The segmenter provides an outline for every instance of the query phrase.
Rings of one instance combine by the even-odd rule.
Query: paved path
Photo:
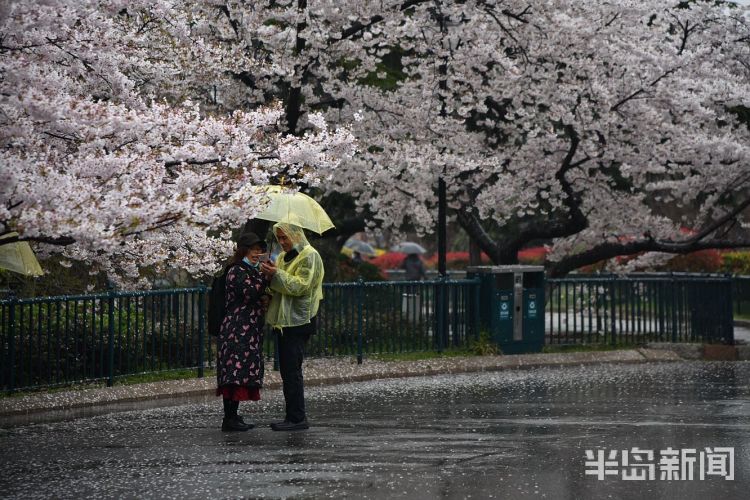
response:
[[[389,362],[367,359],[359,366],[353,358],[327,358],[306,360],[304,370],[306,386],[324,385],[376,379],[530,368],[544,366],[572,366],[608,363],[643,363],[659,361],[677,361],[681,359],[677,354],[668,350],[652,349],[585,352],[558,354],[535,354],[504,356],[447,357],[417,361]],[[0,427],[36,421],[64,419],[84,415],[92,415],[147,406],[160,406],[179,403],[185,397],[209,395],[215,391],[215,379],[209,377],[201,379],[191,379],[59,392],[30,394],[25,396],[0,399]],[[265,384],[267,390],[281,387],[279,373],[267,370]]]
[[[746,323],[740,324],[735,323],[734,328],[734,332],[735,342],[741,342],[745,344],[750,344],[750,323],[744,322]]]
[[[279,390],[265,391],[263,402],[241,405],[241,412],[261,426],[246,433],[220,433],[220,404],[213,397],[166,408],[142,409],[44,424],[23,425],[0,430],[0,497],[12,499],[59,498],[129,498],[148,499],[263,498],[463,499],[468,498],[549,499],[651,498],[744,500],[750,487],[750,362],[647,362],[640,352],[630,351],[625,362],[589,364],[591,357],[567,355],[559,358],[566,366],[541,366],[530,357],[516,363],[529,369],[415,377],[313,387],[308,390],[308,409],[313,428],[300,433],[274,433],[266,425],[279,417],[283,402]],[[652,450],[653,458],[644,457],[644,465],[654,465],[653,480],[625,481],[621,450]],[[717,446],[733,449],[732,481],[718,473],[700,480],[700,452],[718,456]],[[693,472],[693,480],[669,480],[661,475],[670,469],[661,460],[668,448],[685,453],[684,468]],[[602,480],[587,474],[586,451],[616,454]],[[484,359],[476,367],[498,368]],[[422,363],[421,371],[434,369]]]

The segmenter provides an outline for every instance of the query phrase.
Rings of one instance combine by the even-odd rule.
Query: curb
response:
[[[746,361],[750,360],[750,345],[734,345],[712,344],[686,343],[682,344],[664,343],[648,343],[647,348],[655,350],[665,350],[673,352],[682,358],[686,360],[725,361]]]
[[[516,369],[532,369],[546,367],[585,366],[612,364],[632,364],[652,362],[672,362],[685,360],[673,350],[659,348],[640,348],[632,350],[561,353],[441,358],[428,360],[387,362],[367,359],[363,365],[358,365],[346,358],[309,359],[305,361],[306,385],[310,387],[386,379],[418,377],[465,373],[494,372]],[[38,413],[56,412],[100,406],[136,403],[150,401],[182,400],[215,394],[216,387],[214,377],[199,379],[185,379],[51,393],[36,393],[13,398],[0,399],[0,425],[4,424],[3,419],[12,419]],[[273,390],[282,388],[279,373],[268,371],[264,385],[264,390]],[[332,367],[345,374],[330,377]]]
[[[407,373],[402,372],[383,376],[376,374],[347,377],[334,377],[306,382],[306,385],[313,386],[332,385],[377,380],[431,376],[470,373],[487,373],[514,370],[523,370],[550,367],[554,368],[569,366],[594,366],[610,364],[636,364],[648,362],[671,362],[684,361],[677,354],[666,350],[653,350],[640,348],[633,351],[619,351],[623,352],[637,352],[639,357],[634,356],[630,359],[622,359],[600,360],[572,359],[552,361],[519,361],[515,363],[484,366],[466,366],[456,370],[447,370],[439,368],[414,370]],[[583,353],[569,353],[562,356],[569,356]],[[514,357],[519,355],[505,356]]]

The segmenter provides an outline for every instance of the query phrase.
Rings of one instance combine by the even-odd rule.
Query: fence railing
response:
[[[732,277],[732,294],[734,302],[733,310],[735,315],[740,316],[750,316],[750,276],[737,275]]]
[[[478,280],[431,280],[423,281],[337,283],[324,285],[325,298],[318,315],[318,335],[311,340],[309,350],[312,355],[326,356],[344,354],[356,355],[360,358],[365,354],[435,350],[440,351],[452,347],[466,347],[479,336],[477,309]]]
[[[212,360],[210,343],[206,342],[205,327],[206,287],[139,292],[113,292],[98,294],[0,300],[0,386],[7,391],[44,386],[49,387],[85,381],[105,380],[111,386],[115,378],[134,374],[196,367],[201,377],[205,360]]]
[[[384,272],[388,281],[406,281],[406,271],[402,269],[389,269]],[[447,271],[446,272],[446,277],[451,280],[462,280],[466,279],[467,273],[465,270],[457,269],[452,269]],[[430,280],[439,280],[440,276],[438,271],[433,269],[427,269],[425,279]]]
[[[546,344],[584,343],[641,343],[646,341],[733,343],[732,304],[731,278],[694,275],[656,275],[640,274],[627,276],[574,276],[562,279],[547,280],[546,328]]]
[[[187,368],[198,370],[198,376],[215,362],[211,338],[206,335],[206,287],[140,292],[114,292],[86,295],[0,300],[0,387],[5,391],[70,384],[76,382],[104,380],[111,385],[118,376]],[[731,279],[727,277],[660,275],[606,276],[577,276],[547,281],[545,319],[547,344],[592,343],[640,343],[648,341],[733,343]],[[334,283],[324,285],[324,298],[318,314],[318,333],[309,341],[308,354],[312,356],[364,355],[469,347],[479,336],[479,279]],[[266,334],[265,347],[269,360],[275,356],[275,337]]]
[[[6,391],[71,384],[77,382],[105,380],[110,386],[116,378],[134,374],[180,369],[196,369],[201,377],[206,366],[213,366],[214,357],[211,339],[206,333],[206,287],[142,292],[113,292],[100,294],[0,300],[0,386]],[[308,344],[308,355],[315,356],[356,355],[360,360],[366,354],[434,350],[468,346],[478,335],[477,302],[478,282],[471,280],[436,280],[416,282],[364,282],[325,284],[323,301],[318,314],[318,332]],[[275,338],[266,334],[265,348],[268,359],[275,357]]]

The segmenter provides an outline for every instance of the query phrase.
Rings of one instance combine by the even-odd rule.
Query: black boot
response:
[[[222,431],[227,432],[238,431],[242,432],[248,430],[252,427],[248,425],[237,415],[237,411],[239,404],[239,402],[226,399],[223,400],[224,406],[224,418],[222,422]]]
[[[239,403],[238,401],[233,401],[232,415],[240,422],[248,427],[248,429],[251,429],[255,427],[255,424],[251,422],[245,422],[243,417],[238,415],[238,411]]]
[[[221,430],[225,432],[230,432],[237,431],[241,432],[248,431],[251,427],[243,422],[237,417],[233,417],[227,418],[225,417],[222,422],[222,426]]]

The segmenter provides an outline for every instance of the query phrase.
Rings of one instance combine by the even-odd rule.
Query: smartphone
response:
[[[261,263],[266,263],[270,261],[270,254],[266,253],[263,253],[258,256],[260,264]]]

